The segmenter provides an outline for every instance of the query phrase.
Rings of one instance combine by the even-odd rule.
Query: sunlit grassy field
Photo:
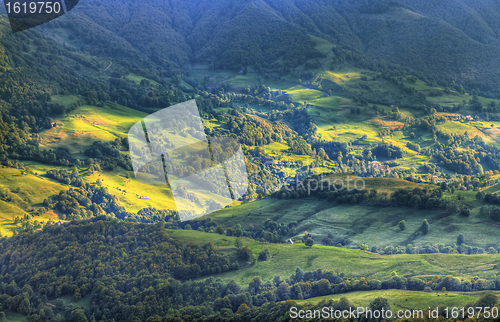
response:
[[[21,170],[0,166],[0,190],[10,191],[12,200],[8,202],[0,200],[0,231],[3,236],[10,236],[16,228],[14,221],[15,217],[23,217],[27,214],[27,210],[32,207],[37,210],[45,198],[58,193],[64,187],[60,184],[43,177],[29,174],[22,174]],[[53,212],[47,213],[43,216],[33,218],[33,220],[43,221],[52,220],[56,220],[57,216]],[[31,169],[35,172],[37,169]]]
[[[454,244],[459,234],[464,234],[467,244],[476,245],[485,248],[498,245],[498,228],[482,222],[483,218],[479,215],[480,202],[475,199],[475,191],[457,191],[453,194],[449,193],[445,194],[446,199],[461,194],[464,201],[471,207],[475,207],[470,217],[462,217],[458,215],[451,216],[444,210],[429,211],[403,207],[378,207],[358,205],[338,205],[319,200],[310,199],[288,200],[278,200],[266,199],[220,210],[209,215],[212,219],[226,227],[234,226],[240,224],[245,227],[250,225],[259,226],[267,219],[272,219],[278,222],[287,225],[291,222],[302,220],[296,227],[296,235],[291,237],[296,240],[301,238],[306,231],[312,234],[317,243],[321,243],[322,239],[330,233],[333,237],[334,244],[341,243],[350,247],[358,247],[361,243],[382,248],[386,246],[393,246],[410,244],[423,245]],[[381,192],[391,193],[397,189],[408,188],[435,189],[433,185],[412,183],[402,179],[374,178],[364,178],[362,182],[358,177],[351,175],[339,174],[324,177],[324,180],[343,182],[346,189],[348,180],[351,189],[363,187],[363,181],[366,190],[375,189]],[[431,231],[425,235],[418,231],[424,219],[428,220],[431,225]],[[406,230],[400,231],[398,224],[402,220],[406,220]]]
[[[111,141],[117,138],[126,137],[129,129],[136,122],[148,115],[146,113],[135,110],[113,103],[107,103],[104,108],[86,105],[81,106],[67,115],[56,120],[56,127],[45,131],[40,134],[41,142],[41,147],[48,148],[66,147],[73,153],[81,155],[84,151],[92,142],[97,140],[106,141]],[[73,98],[70,97],[62,97],[58,100],[67,101]]]
[[[232,271],[216,275],[225,281],[234,279],[241,285],[247,285],[254,276],[261,276],[264,281],[271,280],[276,274],[287,279],[298,267],[305,271],[312,271],[320,268],[340,271],[353,278],[367,277],[369,279],[374,278],[382,280],[390,277],[391,272],[395,271],[398,275],[407,277],[416,276],[425,278],[437,275],[450,275],[465,278],[476,276],[490,278],[495,274],[495,269],[500,262],[500,255],[470,255],[448,254],[402,255],[381,255],[350,249],[327,246],[315,245],[311,248],[301,244],[288,245],[284,244],[263,244],[245,237],[242,244],[251,248],[254,254],[258,254],[261,250],[268,249],[272,257],[267,261],[258,261],[254,264],[236,271]],[[188,230],[168,230],[170,236],[185,242],[191,241],[196,243],[203,244],[210,242],[219,249],[231,252],[237,251],[234,244],[236,238],[217,234]]]

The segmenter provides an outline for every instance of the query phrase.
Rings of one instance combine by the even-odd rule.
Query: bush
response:
[[[432,292],[432,289],[428,286],[427,285],[424,289],[424,292]]]
[[[253,254],[251,249],[247,246],[246,246],[239,249],[238,249],[237,253],[239,258],[247,261],[251,259]]]
[[[498,297],[495,295],[491,293],[488,293],[483,296],[476,302],[475,306],[478,307],[493,307],[498,301]]]
[[[424,219],[422,225],[420,229],[421,230],[423,234],[427,234],[428,233],[430,229],[430,225],[427,220],[428,219]]]
[[[325,245],[329,246],[332,245],[332,240],[330,238],[326,237],[322,240],[322,244]]]
[[[470,209],[466,208],[464,208],[460,211],[460,215],[464,217],[469,217],[471,213]]]
[[[267,261],[270,256],[269,253],[269,252],[266,248],[266,250],[259,253],[258,260],[261,261]]]
[[[305,245],[311,248],[314,244],[314,240],[311,238],[309,236],[305,242]]]

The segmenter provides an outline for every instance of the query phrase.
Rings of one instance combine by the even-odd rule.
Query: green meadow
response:
[[[14,225],[14,221],[15,217],[24,217],[31,210],[36,210],[41,207],[44,199],[52,195],[58,194],[60,190],[64,188],[64,186],[49,179],[42,176],[33,175],[24,173],[20,170],[2,166],[0,166],[0,190],[4,192],[8,192],[8,201],[4,200],[0,200],[0,233],[4,236],[9,236],[20,226]],[[48,212],[42,216],[35,217],[31,220],[37,220],[40,222],[50,220],[58,220],[56,215],[52,212]],[[36,168],[31,170],[35,172]]]
[[[111,141],[117,138],[122,138],[127,136],[128,131],[132,125],[143,118],[148,114],[113,103],[106,103],[105,107],[99,107],[87,105],[80,106],[75,110],[55,121],[56,125],[54,128],[45,131],[40,134],[41,147],[48,148],[66,147],[73,153],[81,155],[86,148],[91,145],[93,141],[99,140],[104,141]],[[56,99],[62,102],[66,102],[77,99],[76,97],[60,97]]]
[[[267,261],[258,261],[254,264],[243,267],[239,270],[227,272],[216,275],[226,282],[234,278],[240,285],[246,286],[255,276],[261,276],[264,282],[272,279],[275,275],[279,275],[284,279],[295,273],[296,268],[300,268],[304,271],[312,271],[318,268],[334,270],[338,269],[349,277],[356,278],[365,277],[369,279],[375,278],[381,280],[388,279],[393,271],[402,276],[408,277],[417,276],[425,279],[430,278],[437,274],[442,276],[450,275],[463,278],[471,278],[475,276],[483,278],[490,278],[496,274],[500,263],[500,254],[492,255],[429,254],[413,255],[381,255],[359,250],[317,245],[310,248],[302,244],[297,243],[292,245],[260,243],[251,239],[243,238],[243,245],[250,247],[255,255],[267,248],[272,257]],[[236,237],[232,237],[210,233],[188,230],[168,230],[169,235],[184,242],[193,242],[199,244],[211,243],[218,249],[227,253],[236,253],[234,244]]]
[[[99,178],[103,186],[107,187],[111,194],[116,195],[124,207],[131,213],[137,213],[141,208],[153,207],[159,209],[164,209],[177,210],[174,202],[169,185],[152,185],[140,182],[135,179],[133,172],[128,172],[119,168],[119,170],[107,171],[88,175],[83,179],[88,182],[96,182]],[[147,195],[150,199],[139,199],[143,195]]]
[[[338,205],[318,200],[279,200],[265,199],[232,207],[225,208],[208,215],[211,219],[225,227],[233,227],[240,223],[243,227],[254,226],[260,226],[265,220],[270,219],[286,225],[295,221],[300,221],[296,228],[296,235],[290,237],[296,241],[300,240],[305,232],[311,233],[317,245],[329,234],[333,235],[332,241],[350,247],[357,248],[363,243],[371,247],[376,245],[380,250],[387,246],[408,245],[437,245],[441,243],[448,245],[455,243],[458,235],[463,234],[467,244],[483,247],[497,246],[500,241],[498,238],[499,228],[483,222],[478,209],[473,210],[471,217],[464,217],[457,215],[450,216],[443,210],[428,211],[402,207],[380,207],[357,205]],[[376,178],[374,182],[367,181],[366,187],[377,187],[381,190],[394,189],[399,186],[384,187],[386,179]],[[431,225],[430,233],[424,235],[418,231],[425,218]],[[406,229],[402,232],[397,224],[402,220],[406,220]],[[400,187],[404,187],[404,180],[390,179],[401,181]],[[470,200],[474,202],[474,196],[469,196]],[[356,177],[352,177],[351,186]]]
[[[127,78],[128,79],[135,82],[135,83],[140,84],[141,81],[145,79],[146,80],[148,80],[151,84],[155,86],[159,86],[160,84],[153,80],[140,76],[134,74],[130,74],[126,76]]]
[[[51,97],[53,102],[59,103],[68,107],[72,104],[76,104],[80,99],[81,98],[76,95],[54,95]]]
[[[120,168],[115,168],[115,170],[90,173],[87,169],[80,169],[79,172],[85,182],[94,183],[100,180],[101,184],[108,189],[111,194],[116,195],[122,204],[129,212],[136,213],[142,208],[153,207],[159,209],[168,209],[175,210],[176,208],[169,185],[152,185],[140,182],[136,180],[133,171],[126,171]],[[47,166],[43,164],[31,161],[24,162],[25,165],[29,166],[32,171],[37,172],[42,177],[44,181],[53,182],[47,178],[43,178],[48,170],[61,169],[60,167],[52,166]],[[50,195],[57,194],[62,189],[69,189],[70,185],[57,184],[59,190],[50,192]],[[151,199],[139,199],[143,195],[147,195]],[[71,167],[66,169],[71,172]]]

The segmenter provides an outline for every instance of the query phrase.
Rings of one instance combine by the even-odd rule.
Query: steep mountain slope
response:
[[[84,1],[74,10],[50,26],[63,25],[74,30],[77,36],[93,47],[96,52],[112,55],[133,52],[124,41],[150,60],[175,74],[182,69],[187,69],[190,62],[214,63],[215,67],[236,69],[246,65],[279,63],[273,66],[273,70],[286,72],[309,59],[321,56],[313,47],[307,34],[323,38],[345,50],[352,51],[355,61],[360,61],[372,68],[383,68],[389,63],[417,71],[437,81],[458,79],[465,84],[489,88],[500,82],[498,50],[500,46],[500,4],[491,0],[473,1],[469,0],[429,2],[421,0],[348,1],[342,0],[297,1],[259,0],[247,1],[241,0],[195,1],[187,2],[148,0],[139,2],[129,0],[121,1]]]

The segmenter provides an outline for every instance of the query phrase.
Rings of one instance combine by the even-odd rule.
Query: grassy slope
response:
[[[388,299],[393,313],[399,310],[405,309],[428,310],[430,306],[433,310],[438,305],[443,305],[449,307],[456,307],[460,308],[470,301],[476,301],[485,294],[490,293],[499,294],[499,292],[488,291],[463,293],[457,292],[434,292],[430,293],[422,292],[399,290],[377,290],[373,291],[359,291],[312,298],[305,300],[295,301],[299,303],[316,303],[325,300],[338,300],[344,296],[350,300],[355,307],[367,307],[374,298],[383,297]]]
[[[0,189],[6,189],[10,191],[14,191],[20,187],[21,193],[14,193],[16,197],[13,202],[0,201],[0,231],[3,235],[12,236],[12,230],[16,227],[13,222],[16,216],[24,216],[27,212],[26,206],[34,206],[35,209],[39,207],[43,200],[49,196],[59,193],[63,186],[46,178],[28,174],[22,175],[20,170],[6,167],[0,165]],[[33,218],[33,220],[44,221],[57,219],[54,213],[50,212],[43,216]],[[19,196],[29,199],[25,207],[21,205]]]
[[[282,216],[275,220],[279,223],[287,224],[305,218],[296,228],[297,235],[291,237],[295,240],[300,239],[305,231],[311,233],[317,244],[329,233],[333,233],[333,242],[337,243],[348,240],[351,248],[364,243],[370,247],[374,246],[381,247],[411,244],[418,245],[426,245],[451,244],[455,242],[458,235],[463,233],[467,244],[483,247],[497,246],[499,228],[481,222],[482,217],[474,211],[470,217],[466,218],[457,215],[449,216],[443,211],[434,211],[416,210],[409,208],[381,207],[374,207],[358,205],[336,205],[324,201],[312,200],[278,200],[267,199],[233,207],[225,208],[209,215],[212,219],[226,227],[234,226],[239,223],[244,227],[250,225],[259,226],[267,219],[271,219],[278,215]],[[426,235],[417,232],[424,218],[431,224],[431,231]],[[398,222],[405,219],[407,228],[402,232],[398,227]]]
[[[28,317],[19,313],[12,312],[8,312],[6,315],[6,319],[5,322],[26,322],[28,321]]]
[[[466,243],[482,247],[497,246],[499,228],[483,223],[477,209],[473,211],[471,216],[467,218],[456,215],[450,216],[443,210],[431,211],[400,207],[375,207],[359,205],[339,205],[320,200],[309,199],[289,200],[273,200],[269,198],[233,207],[229,207],[215,212],[209,215],[212,219],[226,227],[230,227],[240,223],[244,228],[250,225],[259,226],[267,219],[272,219],[285,225],[303,218],[296,228],[297,235],[291,237],[295,240],[300,239],[305,231],[310,232],[317,243],[321,243],[323,238],[332,233],[334,243],[349,241],[352,248],[364,243],[370,247],[375,246],[379,247],[405,245],[409,243],[418,245],[433,244],[453,244],[460,233],[466,237]],[[433,189],[437,186],[426,184],[418,184],[399,179],[375,178],[364,178],[366,190],[376,189],[380,192],[390,193],[401,188],[410,188]],[[454,195],[461,195],[470,206],[477,207],[474,192],[457,191]],[[431,231],[426,235],[417,232],[424,218],[431,224]],[[346,185],[347,175],[341,174],[324,177],[332,182],[341,179]],[[398,222],[405,219],[407,227],[404,232],[399,229]],[[350,187],[353,188],[354,182],[360,178],[350,175]],[[446,196],[453,196],[450,192]],[[356,183],[361,187],[361,182]]]
[[[69,148],[72,153],[80,154],[94,141],[98,140],[107,141],[111,141],[117,138],[125,137],[133,124],[148,115],[145,113],[112,103],[108,103],[103,108],[87,105],[81,106],[67,115],[56,120],[56,127],[45,131],[40,134],[41,140],[41,146],[47,148],[56,148],[62,146]],[[60,97],[55,100],[64,101],[69,101],[73,97]]]
[[[312,271],[318,268],[334,270],[338,268],[340,272],[344,272],[350,277],[357,278],[362,277],[375,278],[383,280],[389,278],[392,271],[396,271],[398,275],[408,277],[412,276],[431,277],[437,274],[442,275],[450,275],[467,278],[477,276],[487,278],[496,274],[500,263],[500,255],[470,255],[448,254],[402,255],[393,255],[387,256],[349,249],[315,245],[311,249],[302,244],[287,245],[283,244],[262,244],[250,239],[244,238],[243,245],[251,248],[254,254],[258,254],[261,250],[268,249],[272,257],[268,261],[262,262],[258,261],[255,265],[248,266],[236,271],[227,272],[217,276],[226,281],[234,279],[241,285],[247,285],[254,276],[261,276],[264,281],[271,280],[276,274],[287,279],[298,267],[305,271]],[[191,241],[201,244],[210,242],[222,250],[235,250],[234,242],[236,238],[226,236],[195,231],[177,230],[168,230],[170,236],[186,242]]]
[[[130,74],[127,76],[127,80],[128,79],[135,82],[135,83],[140,84],[140,82],[144,79],[149,80],[152,85],[156,86],[160,85],[160,84],[153,80],[140,76],[132,74]]]
[[[176,208],[169,185],[151,185],[139,182],[134,177],[133,172],[128,172],[128,179],[127,176],[127,171],[120,169],[111,171],[107,171],[86,176],[84,181],[91,182],[95,182],[99,177],[101,180],[103,185],[107,187],[110,193],[116,195],[128,212],[137,213],[141,208],[152,207],[159,209],[168,209],[175,210]],[[138,198],[142,195],[147,195],[151,198],[149,200],[145,200]]]
[[[94,183],[100,178],[103,185],[108,188],[110,193],[116,195],[125,208],[130,212],[135,213],[143,208],[150,207],[154,207],[158,209],[176,209],[175,203],[168,185],[150,185],[139,182],[136,180],[132,171],[128,172],[121,168],[116,168],[115,170],[98,172],[91,174],[86,169],[80,169],[79,173],[82,175],[84,181],[90,183]],[[62,168],[54,166],[49,166],[39,163],[30,161],[23,163],[42,176],[49,170]],[[142,195],[147,195],[151,198],[148,200],[143,200],[138,197]],[[68,188],[71,186],[63,185],[59,185],[63,188]]]

